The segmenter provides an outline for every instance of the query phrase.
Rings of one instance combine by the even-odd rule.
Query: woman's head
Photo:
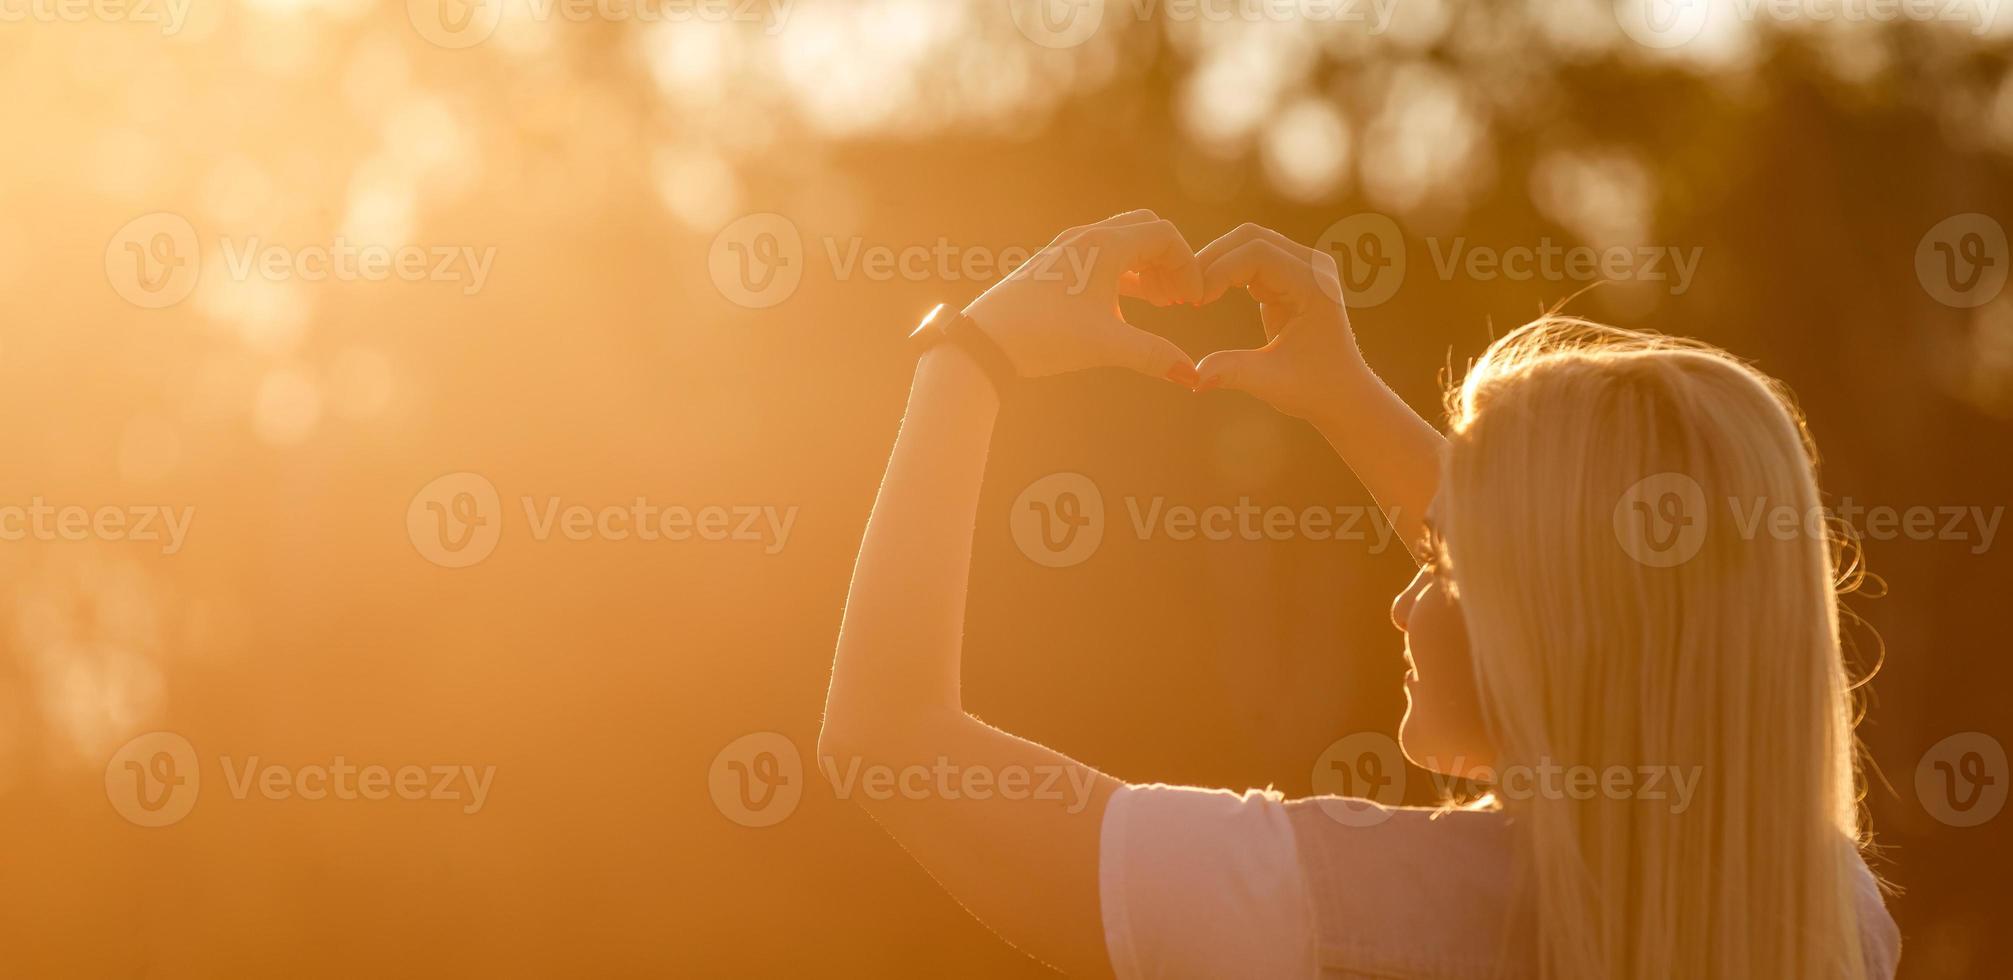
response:
[[[1653,973],[1806,975],[1841,972],[1836,955],[1793,936],[1836,937],[1841,915],[1851,925],[1850,890],[1825,890],[1857,830],[1849,682],[1840,656],[1834,549],[1822,518],[1811,449],[1801,419],[1780,385],[1715,347],[1550,316],[1496,341],[1451,395],[1449,445],[1431,523],[1438,553],[1394,608],[1416,668],[1403,740],[1421,765],[1493,782],[1530,836],[1545,919],[1574,927],[1546,930],[1547,959],[1560,973],[1632,976]],[[1581,770],[1591,783],[1531,776]],[[1694,790],[1679,805],[1672,780],[1690,780]]]

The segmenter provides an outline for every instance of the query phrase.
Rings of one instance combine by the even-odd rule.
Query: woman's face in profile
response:
[[[1400,728],[1400,743],[1408,759],[1428,770],[1466,776],[1479,767],[1495,765],[1496,750],[1486,732],[1472,670],[1470,642],[1460,607],[1450,588],[1450,573],[1429,511],[1426,558],[1408,587],[1395,598],[1391,619],[1405,637],[1407,709]]]

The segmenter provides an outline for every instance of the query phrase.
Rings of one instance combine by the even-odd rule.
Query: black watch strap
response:
[[[948,344],[960,348],[975,360],[988,378],[997,394],[1003,398],[1019,378],[1019,372],[1003,349],[968,316],[960,312],[950,310],[947,304],[939,304],[910,335],[917,348],[917,354],[939,344]]]

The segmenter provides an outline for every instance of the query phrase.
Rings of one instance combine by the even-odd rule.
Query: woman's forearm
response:
[[[1373,495],[1405,545],[1417,558],[1425,513],[1437,489],[1445,437],[1391,390],[1359,356],[1347,367],[1348,376],[1330,389],[1333,395],[1324,411],[1311,421]]]
[[[1164,305],[1197,301],[1203,288],[1195,256],[1175,228],[1149,211],[1135,211],[1069,230],[965,308],[964,340],[934,346],[918,364],[906,415],[868,524],[848,597],[818,747],[819,765],[843,771],[862,764],[899,777],[902,791],[851,796],[970,911],[1026,952],[1073,975],[1108,976],[1111,968],[1099,914],[1099,842],[1105,805],[1119,786],[1116,780],[1050,749],[984,725],[962,711],[959,663],[974,525],[987,450],[999,403],[988,371],[959,343],[995,343],[1020,378],[1115,366],[1193,386],[1196,370],[1185,351],[1163,338],[1140,331],[1117,315],[1121,294]],[[957,772],[956,785],[911,784],[911,774]],[[1070,791],[1016,789],[1036,774]],[[1057,269],[1077,269],[1087,275],[1057,276]]]
[[[826,707],[827,736],[869,737],[876,728],[902,725],[929,714],[961,712],[959,662],[975,514],[998,400],[985,374],[969,356],[954,347],[937,347],[920,358],[903,423],[867,526],[848,597]]]

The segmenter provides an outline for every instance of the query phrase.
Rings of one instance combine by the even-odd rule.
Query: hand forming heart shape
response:
[[[1347,373],[1365,371],[1343,304],[1338,268],[1332,256],[1255,224],[1243,225],[1194,252],[1173,224],[1144,209],[1069,229],[969,305],[964,312],[1004,350],[1022,376],[1036,377],[1101,366],[1121,366],[1203,391],[1220,387],[1248,392],[1291,415],[1313,419],[1324,402],[1322,395]],[[1174,343],[1129,324],[1118,307],[1119,296],[1130,296],[1162,307],[1183,304],[1199,307],[1215,301],[1240,286],[1259,303],[1267,344],[1254,350],[1218,350],[1195,363]],[[1071,269],[1088,271],[1072,280],[1061,272]]]

